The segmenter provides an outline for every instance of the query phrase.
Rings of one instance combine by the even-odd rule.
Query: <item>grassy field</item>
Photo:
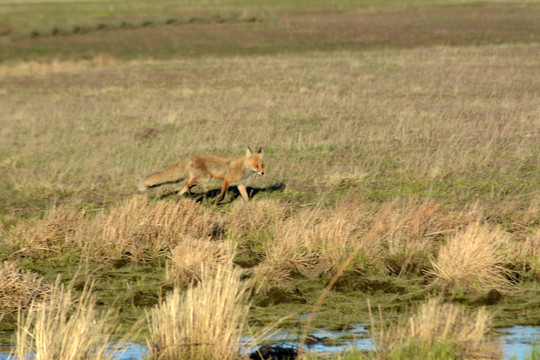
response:
[[[1,330],[38,329],[49,319],[59,325],[67,314],[33,313],[31,301],[64,305],[53,285],[58,277],[94,316],[111,309],[123,335],[135,324],[143,329],[134,337],[158,344],[155,357],[201,356],[235,358],[234,347],[220,344],[218,354],[198,347],[183,348],[188,338],[194,343],[227,339],[229,344],[240,334],[259,330],[281,318],[280,326],[301,334],[308,314],[322,293],[325,298],[311,326],[345,330],[351,323],[371,323],[378,358],[407,358],[420,349],[432,359],[450,353],[457,359],[485,353],[499,355],[484,342],[494,325],[537,324],[540,318],[540,99],[540,6],[537,2],[344,1],[330,7],[326,2],[230,1],[82,2],[0,1],[0,308]],[[233,186],[222,204],[214,204],[220,185],[217,181],[195,189],[194,199],[177,198],[178,183],[136,194],[136,184],[145,176],[200,152],[242,157],[247,146],[264,148],[266,174],[251,182],[252,201],[245,204]],[[214,326],[211,335],[205,318],[194,316],[204,295],[215,300],[225,323],[239,324],[233,328]],[[455,324],[479,324],[467,339],[439,330]],[[352,260],[329,292],[322,291],[348,256]],[[379,309],[390,325],[370,319],[369,303]],[[189,310],[178,317],[169,317],[179,303]],[[29,312],[26,324],[17,319],[18,309]],[[222,286],[234,292],[217,296]],[[436,339],[417,331],[425,327]],[[88,347],[105,337],[95,336]],[[441,318],[440,310],[455,317]]]

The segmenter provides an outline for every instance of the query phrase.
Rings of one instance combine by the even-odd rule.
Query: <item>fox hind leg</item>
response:
[[[199,182],[198,178],[194,177],[192,178],[190,178],[178,193],[179,197],[180,196],[187,192],[189,196],[192,196],[192,194],[190,190],[191,188],[192,187],[198,184]]]
[[[178,195],[182,195],[186,193],[187,192],[189,196],[192,196],[191,189],[193,187],[199,184],[201,184],[205,183],[210,180],[210,176],[209,175],[204,173],[199,172],[195,174],[191,174],[191,175],[188,180],[182,188],[178,193]]]

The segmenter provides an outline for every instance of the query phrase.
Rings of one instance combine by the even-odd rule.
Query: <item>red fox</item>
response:
[[[191,196],[190,187],[206,182],[211,178],[222,179],[223,181],[221,192],[218,202],[223,199],[228,188],[231,183],[238,182],[238,189],[244,200],[249,202],[249,198],[246,188],[250,179],[253,174],[264,175],[263,156],[262,146],[257,153],[253,153],[248,146],[246,150],[246,155],[238,158],[229,158],[216,155],[196,155],[189,158],[164,171],[155,173],[145,178],[138,186],[138,190],[142,192],[147,190],[147,188],[178,181],[187,178],[187,181],[177,195],[182,195],[187,192]]]

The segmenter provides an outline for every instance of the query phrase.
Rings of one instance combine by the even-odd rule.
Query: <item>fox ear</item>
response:
[[[264,148],[260,147],[257,153],[262,155],[261,156],[262,158],[263,155],[263,149]]]
[[[251,149],[249,148],[251,147],[247,147],[246,150],[246,157],[251,158],[253,155],[253,153]]]

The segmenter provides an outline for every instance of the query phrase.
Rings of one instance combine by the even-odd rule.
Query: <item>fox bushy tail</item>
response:
[[[187,162],[183,161],[166,170],[152,174],[147,177],[141,181],[138,185],[138,189],[141,193],[146,190],[150,187],[156,186],[167,183],[176,182],[181,180],[187,176]]]

